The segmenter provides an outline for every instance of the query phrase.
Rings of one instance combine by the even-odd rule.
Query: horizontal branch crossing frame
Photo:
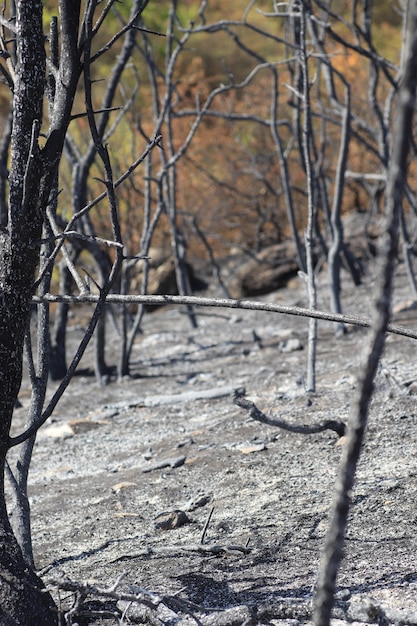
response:
[[[157,306],[170,304],[177,305],[240,309],[273,312],[281,314],[318,319],[335,323],[341,323],[368,328],[371,327],[371,319],[341,314],[294,306],[279,305],[257,301],[237,299],[208,298],[192,296],[158,295],[133,295],[107,294],[106,302],[121,304],[143,304]],[[67,295],[57,295],[47,294],[43,296],[34,296],[33,302],[37,303],[46,301],[53,303],[64,302],[70,304],[97,303],[101,296],[93,294]],[[388,324],[387,332],[413,339],[417,339],[417,331],[397,324]]]

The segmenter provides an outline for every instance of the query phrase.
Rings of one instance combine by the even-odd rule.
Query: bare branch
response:
[[[115,111],[120,111],[123,107],[118,106],[116,107],[103,108],[96,110],[93,111],[93,114],[96,115],[103,113],[107,113]],[[71,115],[71,121],[77,119],[87,117],[88,113],[86,112],[82,112],[84,113],[80,113]]]
[[[311,318],[367,328],[371,327],[371,320],[354,316],[327,312],[316,309],[312,310],[295,306],[276,305],[271,303],[248,300],[222,299],[191,296],[159,295],[123,295],[109,293],[107,297],[107,302],[124,304],[137,303],[158,306],[170,304],[222,308],[220,307],[238,309],[275,312],[286,315]],[[97,303],[100,297],[93,294],[88,294],[76,296],[70,295],[56,295],[48,294],[42,297],[38,296],[33,296],[33,302],[38,302],[42,300],[53,302],[82,303]],[[387,332],[417,340],[417,330],[390,323],[387,328]]]
[[[158,135],[153,138],[140,157],[139,156],[120,177],[114,181],[114,185],[115,189],[129,177],[138,166],[142,164],[152,150],[156,147],[161,147],[160,143],[162,138],[162,135]],[[71,229],[76,221],[100,202],[107,196],[106,192],[103,192],[85,206],[79,211],[73,215],[66,229]]]
[[[84,282],[80,276],[71,260],[70,256],[64,243],[61,248],[62,253],[64,257],[66,264],[81,294],[85,293],[87,290]],[[53,233],[56,238],[60,237],[60,232],[54,216],[51,210],[48,207],[47,212],[47,216]]]
[[[15,34],[16,34],[16,27],[12,19],[7,19],[0,15],[0,23],[2,26],[3,27]]]
[[[315,434],[329,430],[334,431],[340,437],[344,436],[346,427],[343,422],[336,420],[328,420],[319,424],[292,424],[283,420],[269,417],[257,408],[255,404],[245,398],[246,392],[245,388],[239,388],[234,390],[233,397],[233,403],[247,411],[249,415],[253,420],[273,426],[292,433],[308,435]]]

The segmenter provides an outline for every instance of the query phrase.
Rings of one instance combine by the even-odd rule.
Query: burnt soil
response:
[[[305,392],[307,320],[272,313],[218,309],[200,309],[195,330],[181,307],[169,307],[147,314],[135,345],[131,378],[99,387],[92,375],[90,350],[51,420],[38,435],[30,476],[30,496],[36,564],[44,580],[51,582],[55,599],[68,609],[74,596],[56,588],[56,581],[69,579],[107,589],[124,573],[118,591],[131,592],[140,588],[169,598],[154,611],[133,605],[121,616],[126,605],[90,595],[84,608],[91,617],[74,617],[72,624],[196,623],[189,612],[206,624],[295,624],[311,620],[311,605],[343,444],[331,431],[309,436],[289,433],[252,421],[243,410],[233,404],[230,391],[245,386],[248,396],[262,411],[296,423],[314,423],[329,419],[347,420],[357,372],[366,337],[366,328],[349,328],[345,335],[336,339],[332,323],[318,322],[317,393],[308,399]],[[417,407],[413,384],[417,377],[415,341],[390,334],[372,402],[368,430],[354,489],[343,563],[339,574],[335,619],[341,622],[414,622],[417,611],[417,459],[416,455]],[[373,278],[367,275],[362,286],[355,288],[346,274],[343,285],[345,314],[368,315]],[[296,279],[286,288],[258,299],[281,304],[307,306],[302,279]],[[398,265],[394,306],[411,298],[403,265]],[[80,309],[68,333],[68,349],[74,349],[84,330]],[[114,364],[118,356],[118,335],[109,321],[107,363]],[[24,407],[16,411],[15,433],[22,427],[29,400],[29,384],[24,382],[20,398]],[[393,321],[416,328],[417,309],[405,306]],[[326,274],[319,274],[320,309],[329,309]]]

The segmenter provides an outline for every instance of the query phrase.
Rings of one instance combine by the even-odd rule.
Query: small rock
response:
[[[289,338],[279,343],[279,350],[284,353],[289,353],[295,351],[302,350],[303,346],[298,338]]]
[[[154,626],[163,626],[164,622],[157,618],[156,611],[154,611],[150,608],[139,603],[121,600],[117,602],[117,608],[122,612],[123,616],[131,622],[139,624],[151,624]]]
[[[95,421],[88,419],[71,419],[68,423],[71,428],[76,435],[81,434],[93,430],[97,428],[106,422],[101,422]]]
[[[194,442],[192,438],[188,436],[186,439],[184,439],[178,443],[176,447],[179,448],[181,448],[188,445],[192,445]]]
[[[383,612],[379,604],[370,597],[360,596],[354,600],[356,601],[350,603],[348,611],[348,617],[350,621],[366,622],[371,623],[382,623],[378,620],[383,617]]]
[[[238,606],[226,609],[222,611],[217,611],[201,618],[201,623],[205,626],[240,626],[244,624],[249,624],[253,623],[253,618],[248,607],[244,605],[242,606]]]
[[[335,592],[335,599],[341,601],[345,601],[351,598],[351,591],[347,588],[341,588]]]
[[[264,442],[263,443],[255,444],[247,446],[240,448],[240,452],[243,454],[249,454],[266,450],[267,448]]]
[[[417,395],[417,381],[413,381],[408,387],[408,393],[411,395]]]
[[[42,435],[45,436],[58,439],[64,439],[72,437],[76,434],[75,433],[71,425],[67,422],[62,424],[56,424],[52,425],[41,431]]]
[[[143,455],[143,457],[144,459],[149,461],[150,460],[153,458],[153,451],[152,447],[149,447]]]
[[[162,469],[167,467],[172,468],[176,468],[182,466],[186,460],[186,456],[182,455],[180,456],[166,459],[158,461],[151,465],[142,469],[142,473],[148,473],[152,471]]]
[[[112,408],[107,408],[106,406],[102,406],[93,410],[88,413],[85,419],[90,420],[106,420],[111,418],[119,414],[119,410]]]
[[[187,503],[184,508],[187,511],[193,511],[198,508],[202,507],[209,503],[212,499],[210,495],[200,495],[190,499]]]
[[[175,510],[168,512],[164,512],[158,515],[155,519],[155,528],[159,530],[169,530],[173,529],[178,528],[190,522],[190,520],[184,511],[180,510]]]
[[[126,481],[118,483],[116,485],[112,486],[111,491],[117,494],[122,491],[129,489],[138,487],[138,485],[133,482]]]

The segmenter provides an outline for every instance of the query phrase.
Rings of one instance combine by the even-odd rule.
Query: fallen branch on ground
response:
[[[124,601],[127,605],[125,613],[131,604],[142,606],[145,610],[150,611],[149,616],[155,617],[158,606],[163,605],[178,614],[184,613],[189,615],[198,623],[206,625],[224,624],[227,617],[231,617],[236,611],[241,612],[246,609],[250,613],[255,608],[244,605],[226,608],[218,606],[212,607],[203,606],[177,595],[158,594],[125,581],[126,572],[123,572],[112,586],[106,587],[92,584],[76,582],[65,576],[55,579],[49,580],[49,588],[72,592],[78,596],[70,613],[71,617],[93,615],[83,604],[87,597],[95,599],[105,598],[118,601]],[[417,626],[417,613],[412,610],[391,608],[381,605],[370,597],[353,597],[348,600],[335,602],[333,617],[346,621],[366,622],[374,624],[389,623],[400,623],[410,626]],[[300,621],[306,621],[311,619],[312,607],[310,598],[288,598],[277,594],[265,604],[261,603],[256,606],[256,614],[258,618],[263,620],[280,619],[296,619]],[[119,590],[122,581],[129,591],[125,592]]]
[[[212,544],[190,543],[189,544],[157,546],[148,547],[143,549],[126,554],[122,554],[107,562],[113,564],[117,562],[135,559],[148,558],[153,555],[158,556],[162,555],[179,556],[184,552],[195,552],[203,555],[214,556],[225,554],[242,554],[246,555],[250,554],[252,550],[247,545],[237,544]]]
[[[345,434],[346,426],[343,422],[336,420],[327,420],[319,424],[303,425],[292,424],[280,419],[269,417],[257,408],[255,404],[245,398],[246,393],[246,389],[242,387],[234,390],[233,395],[233,402],[238,406],[248,411],[250,417],[256,421],[280,428],[287,431],[300,434],[314,434],[328,430],[336,432],[340,438]]]
[[[106,588],[85,582],[82,583],[71,580],[68,576],[62,576],[62,578],[55,578],[48,581],[48,587],[81,594],[85,598],[88,596],[109,598],[117,600],[124,600],[141,604],[153,609],[157,608],[158,605],[164,602],[164,596],[151,592],[145,589],[139,588],[133,593],[128,593],[119,591],[119,587],[127,572],[123,572],[118,578],[114,584]]]
[[[216,613],[223,614],[225,609],[221,607],[209,607],[201,606],[187,599],[181,598],[176,595],[154,593],[135,584],[125,583],[130,592],[119,591],[119,587],[126,575],[124,571],[117,579],[115,583],[107,588],[84,582],[80,583],[71,579],[67,576],[49,581],[49,588],[74,593],[75,597],[72,609],[64,613],[64,618],[70,617],[71,621],[66,623],[72,623],[72,617],[81,616],[92,616],[93,612],[84,609],[84,603],[88,597],[96,599],[106,598],[117,601],[117,607],[122,603],[126,604],[123,616],[126,614],[131,605],[139,605],[149,612],[147,617],[156,618],[158,608],[163,605],[175,613],[185,613],[192,617],[197,624],[202,623],[193,612],[198,612],[203,615]],[[235,611],[241,607],[233,607],[230,611]],[[211,620],[210,624],[216,623]]]

